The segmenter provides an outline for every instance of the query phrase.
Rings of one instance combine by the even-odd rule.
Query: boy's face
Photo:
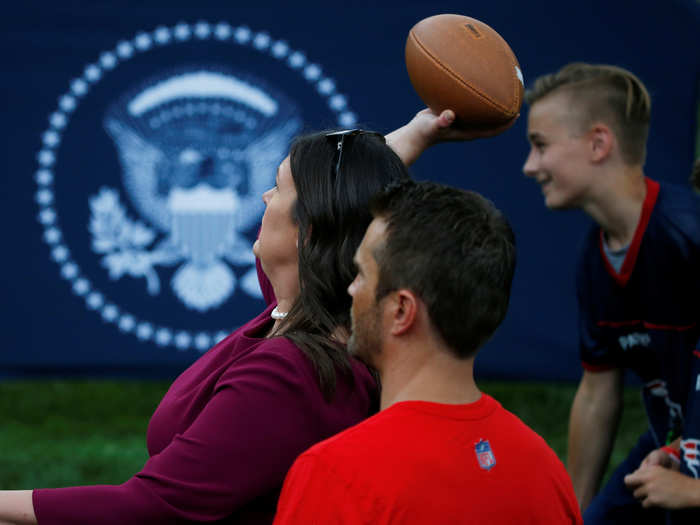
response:
[[[546,206],[551,209],[562,209],[582,206],[588,193],[591,179],[590,168],[590,151],[588,134],[580,131],[577,125],[575,113],[571,109],[572,102],[567,94],[555,92],[539,100],[532,105],[528,117],[528,138],[531,148],[523,168],[525,175],[534,179],[541,187]]]

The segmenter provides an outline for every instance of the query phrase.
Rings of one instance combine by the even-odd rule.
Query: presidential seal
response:
[[[286,154],[291,140],[302,128],[306,113],[327,112],[338,126],[352,126],[357,120],[331,79],[301,51],[293,50],[286,42],[245,27],[202,22],[155,29],[118,43],[113,50],[104,52],[75,79],[51,116],[37,160],[39,219],[52,256],[75,294],[84,298],[86,306],[121,331],[134,334],[139,340],[184,350],[192,348],[203,351],[259,310],[262,304],[252,247],[264,206],[260,195],[273,184],[277,167]],[[93,141],[94,154],[78,154],[77,144]],[[88,105],[79,125],[69,126]],[[69,192],[61,181],[69,177],[73,180]],[[318,108],[307,108],[310,92]],[[148,58],[151,53],[157,54],[157,69]],[[183,47],[187,50],[187,61],[180,58]],[[111,81],[108,91],[99,89]],[[70,201],[64,210],[59,204]]]

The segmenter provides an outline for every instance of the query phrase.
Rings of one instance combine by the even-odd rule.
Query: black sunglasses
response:
[[[381,134],[377,132],[358,129],[347,129],[349,130],[344,130],[327,133],[325,136],[330,140],[336,140],[337,148],[337,160],[334,173],[337,178],[340,168],[344,142],[346,137],[354,137],[363,134],[372,135],[380,138],[383,143],[386,143],[385,137]]]

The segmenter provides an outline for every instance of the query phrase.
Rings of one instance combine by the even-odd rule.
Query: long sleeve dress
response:
[[[280,489],[286,473],[296,457],[312,445],[364,419],[372,411],[376,385],[364,365],[352,359],[352,378],[338,373],[336,393],[330,402],[324,399],[312,364],[300,349],[285,337],[265,338],[271,323],[270,313],[275,303],[271,287],[262,273],[261,286],[270,304],[261,314],[231,334],[203,355],[175,380],[151,418],[147,433],[148,459],[142,470],[121,485],[90,486],[33,490],[33,502],[39,525],[86,525],[210,523],[264,524],[272,522]]]

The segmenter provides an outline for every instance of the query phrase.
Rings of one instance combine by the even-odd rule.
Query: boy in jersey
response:
[[[530,107],[527,135],[532,148],[522,170],[541,185],[546,207],[553,209],[580,208],[595,221],[586,236],[577,271],[580,349],[584,371],[570,414],[568,467],[586,523],[664,523],[663,510],[643,508],[624,484],[624,475],[637,469],[648,454],[675,441],[683,434],[684,410],[690,387],[689,370],[699,332],[700,304],[700,280],[696,279],[700,262],[700,200],[685,188],[659,183],[645,176],[643,168],[650,117],[650,96],[641,81],[630,72],[614,66],[573,63],[555,73],[541,77],[525,95]],[[634,370],[644,383],[643,396],[650,426],[600,493],[596,494],[609,459],[622,408],[623,370]]]
[[[347,347],[378,370],[382,385],[379,414],[311,448],[299,457],[288,474],[278,507],[276,525],[339,524],[501,524],[524,523],[550,525],[582,523],[572,484],[562,464],[544,440],[491,397],[479,391],[473,379],[473,363],[478,348],[489,339],[506,314],[515,262],[514,236],[505,218],[491,203],[478,194],[427,182],[407,181],[390,188],[373,203],[373,219],[356,254],[357,276],[348,291],[352,297],[353,332]]]

